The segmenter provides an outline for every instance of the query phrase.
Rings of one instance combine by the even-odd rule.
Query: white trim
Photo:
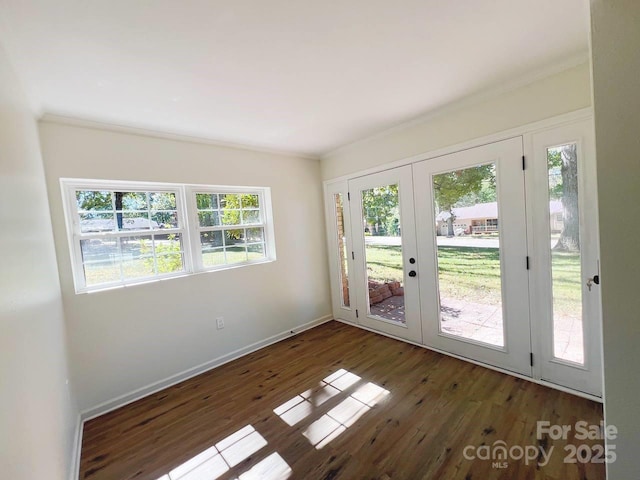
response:
[[[328,314],[311,321],[271,336],[265,339],[238,349],[168,377],[114,398],[82,411],[81,416],[83,423],[165,389],[249,354],[327,322],[333,319],[333,314]]]
[[[472,359],[415,342],[357,324],[337,318],[333,320],[358,328],[396,340],[423,348],[446,356],[451,357],[470,363],[495,371],[531,382],[580,397],[600,403],[603,403],[603,398],[599,397],[583,392],[575,390],[543,380],[538,380],[528,376],[524,375],[498,367],[480,362]]]
[[[164,131],[154,130],[147,128],[128,125],[111,123],[84,118],[76,117],[53,113],[45,112],[39,115],[38,121],[42,123],[47,123],[72,126],[91,129],[149,137],[182,142],[201,144],[246,151],[297,158],[297,159],[318,161],[320,157],[312,154],[292,151],[287,151],[255,145],[246,144],[242,144],[185,134]]]
[[[70,258],[76,294],[92,293],[117,288],[121,288],[173,278],[177,278],[199,273],[217,271],[275,261],[276,255],[270,187],[209,185],[156,182],[146,182],[88,179],[60,178],[60,184]],[[260,203],[259,208],[262,222],[258,224],[221,226],[219,230],[262,228],[264,233],[264,257],[247,261],[204,267],[202,260],[197,204],[195,200],[195,193],[246,193],[258,195]],[[82,257],[81,240],[89,238],[117,238],[129,236],[141,236],[164,235],[172,233],[179,234],[182,239],[183,270],[131,279],[124,279],[87,286]],[[141,192],[156,191],[174,193],[176,201],[176,212],[178,216],[178,228],[82,233],[78,219],[78,211],[75,192],[84,189],[97,189],[111,191],[137,191]],[[245,248],[250,245],[245,242]]]
[[[81,450],[82,444],[84,422],[81,415],[79,413],[76,417],[76,422],[71,461],[70,470],[70,480],[78,480],[80,473]]]
[[[427,160],[473,148],[548,129],[549,128],[560,126],[578,121],[592,118],[593,114],[593,109],[589,107],[539,121],[480,137],[472,139],[435,150],[421,153],[415,155],[377,166],[336,177],[324,180],[323,183],[328,184],[343,180],[347,180],[417,162]]]
[[[426,112],[412,119],[382,130],[368,136],[343,145],[321,154],[320,159],[348,150],[354,146],[367,143],[372,140],[388,136],[394,133],[467,108],[486,100],[495,98],[567,70],[590,61],[589,52],[583,52],[572,56],[561,62],[551,65],[546,68],[538,69],[514,80],[502,83],[498,86],[468,95]]]

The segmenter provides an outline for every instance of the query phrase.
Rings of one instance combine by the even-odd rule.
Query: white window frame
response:
[[[217,271],[276,261],[275,242],[270,187],[250,187],[127,181],[61,178],[60,182],[74,286],[77,294],[102,291],[212,271]],[[196,193],[245,193],[259,196],[261,223],[237,228],[256,228],[260,227],[264,229],[265,258],[242,262],[205,267],[202,260]],[[117,238],[138,235],[151,235],[174,233],[182,236],[183,262],[185,267],[181,271],[93,285],[87,285],[85,276],[80,241],[89,238]],[[158,230],[134,230],[107,232],[81,232],[76,197],[77,190],[94,190],[140,192],[157,191],[175,193],[178,219],[178,228]],[[221,230],[230,229],[229,226],[222,226]]]
[[[193,226],[190,231],[191,248],[194,253],[193,258],[193,263],[197,271],[215,271],[253,264],[259,264],[275,260],[275,249],[270,192],[269,188],[222,186],[190,185],[184,188],[189,202],[190,219]],[[200,237],[200,233],[206,231],[219,231],[262,227],[264,231],[265,258],[242,262],[212,266],[204,266]],[[223,225],[212,227],[200,227],[199,222],[196,194],[250,194],[259,196],[260,223],[245,225]]]

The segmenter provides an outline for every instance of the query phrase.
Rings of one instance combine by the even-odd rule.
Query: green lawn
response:
[[[263,247],[259,245],[251,245],[248,252],[242,247],[226,247],[226,261],[224,249],[211,250],[203,253],[203,263],[205,267],[221,265],[230,265],[264,258]],[[113,260],[84,264],[87,285],[89,286],[112,282],[120,281],[120,264],[115,256]],[[154,264],[151,256],[137,256],[133,255],[122,263],[122,274],[125,279],[131,279],[154,276]],[[162,274],[183,271],[181,253],[168,253],[157,257],[158,273]]]
[[[440,246],[438,250],[439,282],[441,296],[450,298],[491,305],[500,303],[501,297],[501,287],[499,250],[494,248]]]
[[[441,296],[479,303],[492,304],[499,303],[501,296],[500,263],[499,250],[495,248],[440,246],[438,250],[439,282]],[[553,268],[554,310],[560,315],[580,313],[581,305],[581,288],[579,254],[553,252],[552,260]],[[380,282],[402,281],[401,246],[390,246],[368,245],[366,248],[369,279]]]

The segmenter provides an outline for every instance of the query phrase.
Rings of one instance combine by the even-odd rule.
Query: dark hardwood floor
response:
[[[337,322],[330,322],[157,393],[84,424],[80,479],[98,480],[206,480],[239,478],[280,479],[504,479],[605,479],[604,465],[588,462],[564,463],[566,444],[594,446],[603,442],[574,439],[573,429],[568,439],[537,438],[536,421],[541,420],[574,426],[579,419],[595,425],[602,420],[602,405]],[[518,446],[552,451],[547,464],[509,458],[494,465],[491,459],[475,458],[502,444],[518,457]],[[545,461],[537,449],[538,460]]]

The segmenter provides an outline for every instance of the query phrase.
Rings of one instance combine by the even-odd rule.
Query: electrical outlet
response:
[[[223,329],[225,325],[223,317],[217,317],[216,320],[216,326],[218,330]]]

